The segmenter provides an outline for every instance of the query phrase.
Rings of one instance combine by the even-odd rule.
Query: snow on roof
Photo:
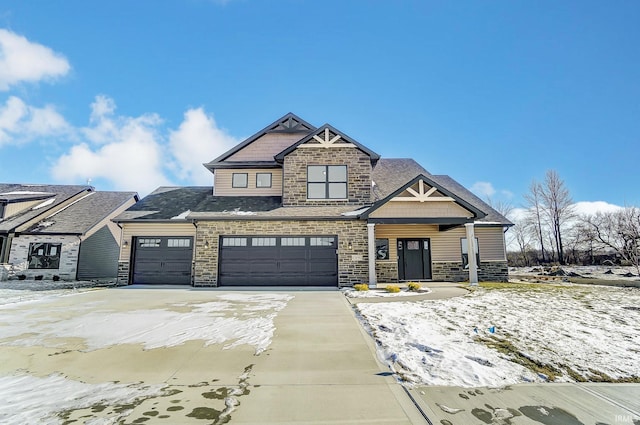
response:
[[[56,198],[54,197],[49,199],[33,207],[32,210],[36,210],[50,205],[54,203]]]
[[[358,216],[363,213],[369,209],[369,207],[365,207],[354,211],[350,211],[341,213],[342,216]]]
[[[186,219],[187,217],[191,212],[189,209],[175,216],[171,217],[171,219]]]

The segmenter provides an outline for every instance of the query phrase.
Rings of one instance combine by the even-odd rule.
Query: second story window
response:
[[[343,165],[315,165],[308,166],[307,175],[307,199],[347,199],[347,166]]]
[[[246,173],[233,173],[232,176],[232,187],[235,188],[247,188],[248,186],[248,174]]]
[[[259,188],[271,188],[272,186],[272,174],[270,173],[257,173],[256,176],[256,187]]]

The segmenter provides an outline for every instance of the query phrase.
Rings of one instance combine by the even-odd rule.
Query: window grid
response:
[[[334,245],[334,238],[332,237],[311,237],[310,240],[310,246],[330,246]]]
[[[282,238],[281,239],[281,246],[304,246],[306,245],[306,241],[304,237],[284,237]]]
[[[180,239],[168,239],[168,247],[183,247],[187,248],[191,246],[190,245],[191,239],[182,238]]]
[[[252,246],[276,246],[276,239],[274,236],[273,238],[269,237],[256,237],[252,238]]]
[[[59,269],[61,249],[62,244],[58,243],[29,243],[28,268],[31,269]]]
[[[141,238],[143,239],[138,239],[138,243],[139,247],[144,248],[155,248],[160,247],[161,239],[147,238]]]
[[[347,165],[309,165],[307,168],[307,199],[347,199]]]
[[[223,246],[233,247],[242,246],[247,246],[247,238],[243,237],[224,237],[223,240]]]

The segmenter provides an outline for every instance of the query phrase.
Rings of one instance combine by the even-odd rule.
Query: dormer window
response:
[[[343,165],[314,165],[307,168],[307,199],[347,199],[347,166]]]

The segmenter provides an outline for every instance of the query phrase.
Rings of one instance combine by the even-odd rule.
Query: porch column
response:
[[[478,286],[478,278],[476,257],[475,242],[474,223],[466,223],[465,225],[466,231],[468,259],[469,279],[470,285],[474,286]]]
[[[376,259],[375,230],[375,223],[367,223],[368,239],[368,255],[369,277],[369,288],[375,288],[377,284],[377,280],[375,263]]]

